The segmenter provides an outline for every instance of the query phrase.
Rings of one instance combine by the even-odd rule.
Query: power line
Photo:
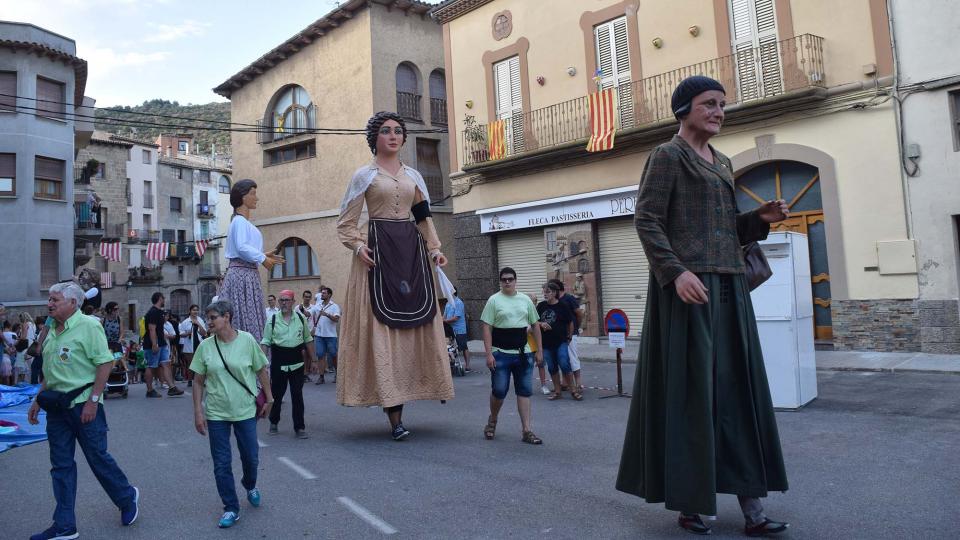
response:
[[[105,117],[65,112],[56,112],[57,115],[70,115],[76,118],[83,118],[90,119],[103,124],[127,127],[136,127],[141,126],[173,129],[194,129],[208,131],[269,133],[275,133],[275,127],[271,126],[203,119],[198,118],[132,111],[125,111],[121,109],[92,107],[84,107],[89,109],[136,115],[171,119],[204,124],[225,124],[229,126],[239,126],[239,128],[215,128],[207,126],[177,125],[154,123],[136,120],[125,120],[109,116]],[[366,130],[362,128],[295,128],[295,133],[322,134],[329,132],[336,134],[365,134]],[[43,99],[12,94],[0,93],[0,97],[7,97],[70,106],[76,108],[76,105],[70,102]],[[408,133],[448,133],[447,129],[433,128],[425,129],[407,129]],[[46,108],[31,107],[14,104],[15,108],[49,112]]]

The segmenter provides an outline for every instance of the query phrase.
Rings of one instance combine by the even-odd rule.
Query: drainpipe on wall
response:
[[[913,240],[912,213],[910,199],[909,177],[915,176],[920,172],[917,165],[913,171],[908,171],[905,161],[904,140],[903,110],[900,92],[900,73],[899,56],[894,28],[895,28],[892,4],[895,0],[886,0],[886,5],[893,58],[893,78],[892,95],[894,99],[895,122],[897,135],[899,170],[902,186],[904,202],[906,233],[907,239]]]

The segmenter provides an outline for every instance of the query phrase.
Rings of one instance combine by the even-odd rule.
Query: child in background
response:
[[[544,363],[538,367],[540,385],[541,389],[541,393],[545,395],[550,395],[552,392],[548,385]],[[530,348],[531,354],[537,351],[536,345],[532,331],[532,326],[528,328],[527,339],[528,347]],[[528,293],[528,296],[535,305],[538,303],[536,294]]]
[[[142,380],[146,367],[144,354],[136,340],[130,340],[126,351],[125,360],[127,362],[128,376],[128,380],[130,384],[139,384]]]
[[[18,339],[15,345],[15,356],[13,362],[12,368],[13,384],[15,385],[26,381],[30,371],[29,367],[26,361],[26,351],[30,344],[27,339]]]

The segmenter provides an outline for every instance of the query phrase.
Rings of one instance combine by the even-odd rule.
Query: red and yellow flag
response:
[[[609,88],[598,92],[589,94],[588,99],[591,130],[591,135],[586,148],[587,152],[598,152],[613,149],[616,129],[615,122],[615,88]]]
[[[491,122],[488,126],[488,141],[489,159],[494,160],[504,158],[506,151],[506,147],[505,140],[506,136],[505,125],[505,120],[498,120]]]

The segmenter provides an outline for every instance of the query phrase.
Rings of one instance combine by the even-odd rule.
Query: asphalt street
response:
[[[243,500],[240,522],[229,531],[215,528],[222,508],[215,487],[207,439],[194,432],[190,397],[146,400],[143,386],[132,386],[129,399],[111,399],[106,403],[110,450],[141,493],[141,517],[131,528],[120,527],[119,514],[93,477],[80,452],[77,515],[81,538],[112,539],[205,538],[386,538],[489,539],[512,538],[690,538],[676,527],[676,513],[613,490],[629,402],[627,398],[597,399],[605,391],[589,388],[582,403],[567,398],[553,403],[538,393],[533,398],[534,431],[546,442],[540,448],[521,443],[519,422],[512,391],[501,415],[496,440],[484,441],[481,430],[486,420],[490,378],[482,372],[455,379],[457,397],[448,403],[416,402],[405,407],[404,422],[413,434],[406,442],[390,441],[385,415],[376,408],[347,408],[336,405],[334,385],[305,386],[309,440],[294,440],[287,408],[278,435],[270,436],[261,421],[259,486],[263,493],[263,506],[254,510]],[[769,516],[793,523],[785,538],[956,538],[960,465],[960,376],[916,373],[819,372],[819,398],[802,410],[777,412],[791,489],[764,499]],[[45,442],[0,453],[0,538],[19,539],[48,527],[54,506],[49,474],[48,448]],[[712,524],[715,537],[742,538],[742,520],[734,496],[718,496],[719,516]],[[584,363],[585,385],[610,388],[616,380],[613,364]],[[625,380],[631,388],[635,366],[626,365]],[[239,488],[239,461],[234,453]]]

